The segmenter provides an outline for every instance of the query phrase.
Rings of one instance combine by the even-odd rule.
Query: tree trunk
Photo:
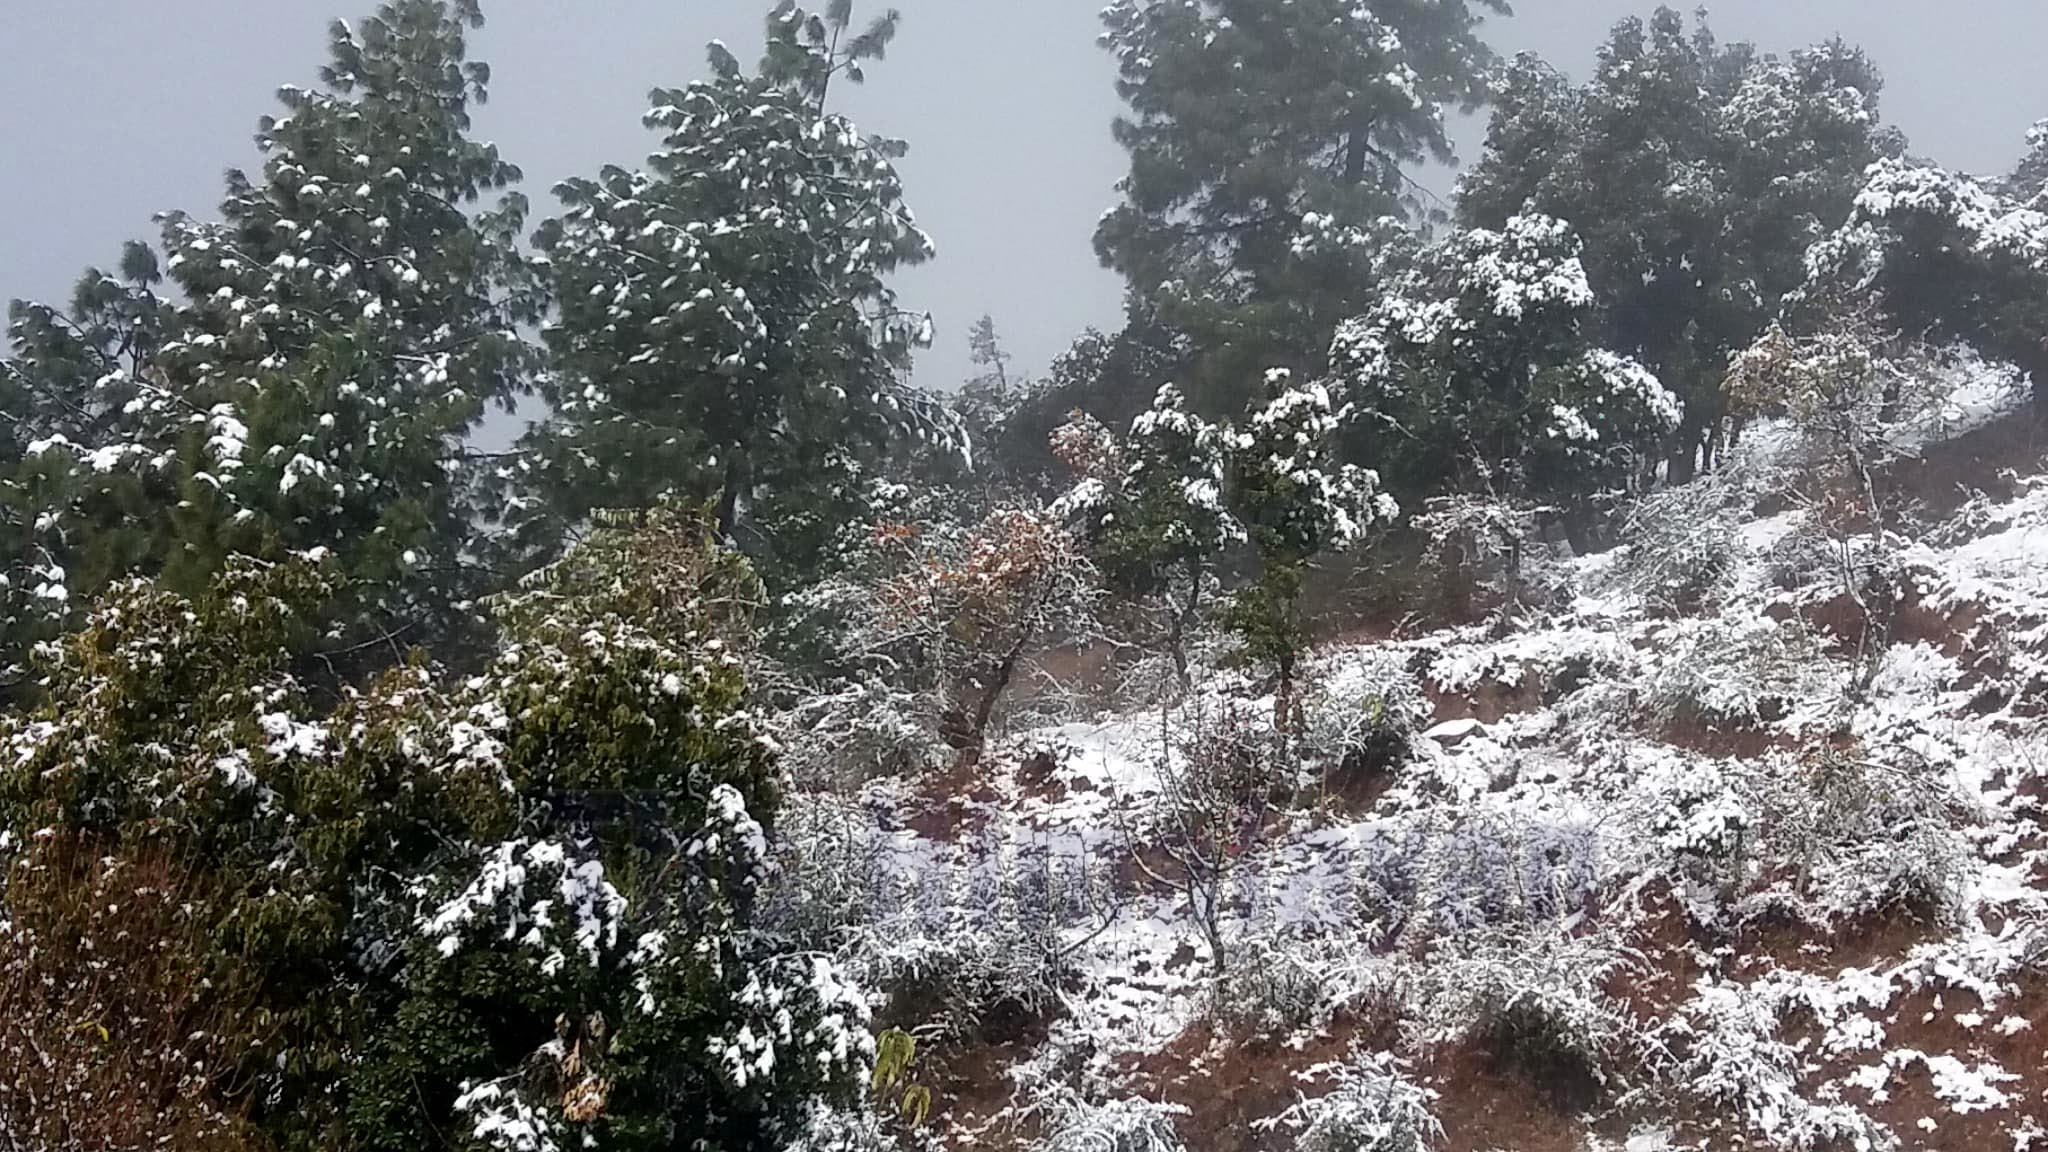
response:
[[[734,543],[742,493],[748,482],[749,471],[745,455],[736,448],[727,459],[722,489],[719,498],[717,514],[717,527],[720,537],[728,543]]]

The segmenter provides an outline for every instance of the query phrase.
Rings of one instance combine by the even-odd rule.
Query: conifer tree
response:
[[[645,172],[612,168],[559,186],[566,214],[543,225],[535,239],[552,266],[561,311],[545,332],[556,363],[542,390],[554,414],[530,435],[510,517],[542,553],[595,507],[646,507],[667,496],[716,502],[720,529],[763,555],[771,579],[813,563],[840,524],[855,519],[877,458],[905,436],[947,440],[952,426],[941,410],[901,381],[913,347],[930,341],[930,319],[899,310],[887,274],[931,257],[933,247],[905,205],[893,162],[902,145],[861,135],[846,117],[818,111],[826,78],[878,53],[885,28],[834,51],[829,38],[845,5],[833,5],[833,19],[818,22],[786,4],[770,17],[771,51],[760,76],[747,76],[725,48],[712,46],[713,76],[682,90],[657,90],[645,122],[663,137]],[[813,53],[810,64],[792,63],[793,44]]]
[[[1160,322],[1186,334],[1190,362],[1179,374],[1196,408],[1229,413],[1256,399],[1243,383],[1274,364],[1315,375],[1336,322],[1363,309],[1376,280],[1383,250],[1425,206],[1410,190],[1403,168],[1422,160],[1450,158],[1443,114],[1478,104],[1492,55],[1475,33],[1482,10],[1507,11],[1501,1],[1303,0],[1281,5],[1257,0],[1118,0],[1105,9],[1103,44],[1115,55],[1126,112],[1114,130],[1131,157],[1121,202],[1105,216],[1095,235],[1101,260],[1126,278],[1133,323]],[[1141,408],[1159,381],[1120,381]]]
[[[328,547],[351,575],[370,633],[433,635],[484,582],[471,570],[472,504],[466,496],[464,439],[493,403],[508,403],[526,384],[532,361],[517,328],[538,315],[529,271],[517,248],[526,202],[510,193],[485,211],[471,204],[520,178],[491,146],[468,139],[470,103],[484,99],[488,67],[467,59],[467,33],[483,19],[469,0],[393,0],[357,28],[336,22],[320,90],[281,89],[286,115],[263,120],[257,141],[266,161],[259,176],[231,170],[217,223],[174,212],[161,217],[164,267],[180,298],[158,299],[156,258],[132,244],[117,278],[89,272],[69,315],[39,305],[16,306],[12,373],[50,401],[30,422],[44,472],[31,499],[50,524],[45,545],[84,593],[125,572],[161,572],[174,586],[196,590],[231,556]]]

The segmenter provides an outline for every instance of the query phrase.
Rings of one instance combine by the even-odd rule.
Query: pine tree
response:
[[[51,417],[32,420],[39,443],[65,448],[72,476],[43,475],[35,500],[53,519],[49,546],[84,593],[127,571],[160,572],[176,588],[199,589],[231,554],[269,555],[314,547],[333,549],[363,599],[368,633],[435,635],[486,581],[472,570],[473,507],[465,495],[463,441],[493,403],[508,404],[526,385],[533,360],[517,329],[538,315],[529,271],[517,248],[526,202],[512,193],[484,212],[469,205],[520,178],[492,147],[467,139],[469,104],[484,99],[488,67],[466,59],[467,34],[482,18],[471,2],[395,0],[356,29],[335,23],[321,90],[281,89],[286,116],[264,119],[256,142],[267,157],[260,178],[231,170],[218,223],[171,212],[161,218],[164,266],[183,299],[168,303],[155,297],[156,260],[145,248],[130,246],[120,279],[89,273],[69,319],[46,307],[16,307],[14,373],[65,399]]]
[[[1747,44],[1719,45],[1702,19],[1690,32],[1678,12],[1661,7],[1648,23],[1631,17],[1614,27],[1591,81],[1577,89],[1534,58],[1519,59],[1502,82],[1483,158],[1459,185],[1459,217],[1465,224],[1499,231],[1511,217],[1532,211],[1569,221],[1584,240],[1586,269],[1603,317],[1604,343],[1649,365],[1685,404],[1685,416],[1668,452],[1674,479],[1683,479],[1714,451],[1723,417],[1719,386],[1730,357],[1753,340],[1804,276],[1799,255],[1846,214],[1866,165],[1903,145],[1877,120],[1882,78],[1863,52],[1836,40],[1784,58],[1759,57]]]
[[[1133,323],[1150,316],[1187,335],[1192,370],[1179,373],[1198,409],[1229,412],[1252,400],[1244,383],[1275,364],[1315,375],[1336,322],[1363,309],[1376,282],[1383,249],[1402,234],[1404,220],[1424,211],[1403,171],[1420,160],[1450,158],[1443,113],[1473,107],[1483,98],[1491,54],[1476,35],[1480,9],[1507,10],[1498,1],[1304,0],[1278,5],[1258,0],[1119,0],[1105,9],[1103,44],[1115,55],[1127,114],[1116,122],[1116,137],[1131,155],[1121,203],[1105,216],[1095,235],[1100,258],[1128,281]],[[1121,381],[1141,407],[1160,381]]]
[[[905,437],[950,438],[950,420],[902,380],[913,346],[930,341],[929,318],[900,311],[886,276],[930,257],[933,248],[906,206],[893,162],[902,145],[861,135],[848,119],[816,108],[833,60],[842,71],[868,56],[858,44],[796,68],[777,31],[762,76],[747,77],[727,50],[713,45],[714,76],[683,90],[657,90],[645,121],[663,136],[644,173],[612,168],[557,188],[567,212],[544,224],[535,238],[553,271],[561,311],[545,332],[556,366],[541,389],[554,414],[530,435],[510,517],[541,553],[594,507],[647,507],[667,496],[716,502],[720,529],[761,554],[772,580],[813,565],[838,526],[857,517],[875,461]],[[771,30],[812,22],[786,5],[770,18]]]

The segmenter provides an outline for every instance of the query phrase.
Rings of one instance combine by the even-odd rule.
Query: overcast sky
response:
[[[900,278],[905,305],[933,310],[942,338],[920,367],[919,382],[940,387],[966,375],[965,327],[988,311],[1026,369],[1037,372],[1085,326],[1117,324],[1120,284],[1098,267],[1088,240],[1123,165],[1107,127],[1116,110],[1109,59],[1093,43],[1100,0],[895,0],[907,19],[888,62],[871,68],[868,86],[834,102],[867,129],[909,139],[913,149],[902,165],[911,204],[939,245],[939,259]],[[168,207],[211,215],[224,167],[257,164],[250,135],[278,83],[311,84],[324,54],[324,24],[340,3],[368,10],[371,0],[0,0],[0,296],[62,297],[83,266],[111,263],[123,238],[155,235],[149,216]],[[680,85],[703,74],[703,42],[719,37],[750,62],[769,0],[484,0],[489,21],[472,50],[494,66],[491,103],[477,113],[477,131],[525,169],[538,214],[548,211],[553,182],[610,163],[637,165],[655,141],[638,123],[649,87]],[[1839,33],[1867,47],[1888,75],[1884,112],[1910,135],[1916,153],[1971,171],[2004,170],[2017,155],[2026,126],[2048,113],[2048,71],[2039,68],[2038,45],[2048,41],[2048,5],[2036,0],[1723,0],[1711,7],[1717,34],[1781,51]],[[1581,77],[1613,21],[1654,7],[1638,0],[1526,0],[1516,18],[1491,23],[1488,36],[1502,52],[1532,50]],[[1478,128],[1467,125],[1460,136],[1476,149]]]

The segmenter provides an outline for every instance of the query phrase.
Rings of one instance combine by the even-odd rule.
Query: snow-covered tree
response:
[[[2032,377],[2037,406],[2048,404],[2048,327],[2041,304],[2048,299],[2048,213],[2010,199],[1974,179],[1930,166],[1889,159],[1873,166],[1845,224],[1806,252],[1808,281],[1801,302],[1836,313],[1860,304],[1874,305],[1892,327],[1938,341],[1966,343],[1987,356],[2010,361]]]
[[[1329,356],[1375,462],[1411,490],[1473,493],[1562,504],[1577,512],[1594,496],[1625,486],[1679,421],[1679,405],[1645,366],[1600,344],[1597,312],[1576,236],[1565,222],[1535,213],[1511,217],[1501,230],[1465,229],[1433,248],[1369,312],[1341,326]]]
[[[932,256],[932,246],[903,201],[895,142],[862,136],[849,120],[816,107],[818,76],[772,56],[763,76],[747,76],[729,52],[714,44],[712,77],[682,90],[658,90],[645,120],[663,139],[644,172],[613,168],[559,186],[565,214],[544,224],[535,238],[553,273],[559,313],[544,332],[556,364],[540,390],[554,411],[528,438],[508,515],[543,552],[595,507],[646,507],[667,496],[717,502],[720,527],[751,549],[777,558],[767,575],[813,562],[840,525],[858,520],[870,466],[904,436],[951,437],[951,421],[901,381],[913,345],[929,341],[929,319],[900,311],[886,276]],[[785,4],[771,22],[808,19]]]
[[[1133,420],[1127,436],[1118,441],[1085,416],[1056,433],[1056,447],[1079,479],[1058,505],[1076,523],[1109,588],[1132,601],[1160,600],[1167,618],[1166,647],[1184,687],[1189,677],[1186,643],[1198,623],[1206,587],[1224,550],[1245,535],[1225,506],[1227,430],[1188,411],[1178,389],[1166,384],[1157,393],[1152,407]]]
[[[822,958],[758,953],[747,930],[777,799],[772,751],[753,725],[737,653],[759,585],[702,520],[668,514],[601,519],[592,542],[494,605],[504,642],[477,675],[447,682],[419,664],[393,670],[322,709],[292,671],[321,655],[316,624],[332,584],[310,561],[235,562],[198,598],[128,583],[50,654],[48,704],[0,721],[0,815],[10,923],[0,954],[14,998],[0,1036],[0,1124],[62,1144],[94,1144],[92,1128],[51,1129],[75,1113],[41,1107],[49,1089],[155,1101],[138,1145],[227,1124],[277,1147],[572,1149],[579,1146],[780,1148],[795,1142],[817,1104],[853,1102],[872,1056],[864,1002]],[[109,1063],[76,1023],[96,1020],[100,1041],[130,1058]],[[36,1048],[68,1060],[52,1082]]]
[[[1569,221],[1584,240],[1586,268],[1599,310],[1602,343],[1647,364],[1687,406],[1669,454],[1675,478],[1682,479],[1715,453],[1722,416],[1718,386],[1729,357],[1754,339],[1804,277],[1799,254],[1845,215],[1867,164],[1904,146],[1877,118],[1881,76],[1862,51],[1836,40],[1780,58],[1759,55],[1747,44],[1719,45],[1703,21],[1689,29],[1678,11],[1662,7],[1646,22],[1633,16],[1615,26],[1590,80],[1579,87],[1533,57],[1520,58],[1502,80],[1483,156],[1459,185],[1459,217],[1468,225],[1500,230],[1511,217],[1537,212]]]
[[[517,249],[526,203],[510,193],[487,211],[469,205],[520,178],[494,147],[468,139],[470,104],[484,99],[488,67],[467,59],[467,32],[482,20],[472,3],[394,0],[357,27],[335,23],[321,89],[282,88],[285,116],[264,119],[257,139],[266,161],[257,177],[231,170],[218,222],[162,216],[162,267],[183,298],[158,297],[159,261],[141,245],[130,245],[117,276],[89,272],[69,313],[34,304],[15,307],[13,375],[38,402],[30,409],[40,547],[84,595],[127,572],[160,573],[178,588],[199,589],[231,554],[327,547],[350,575],[368,634],[432,629],[480,585],[470,577],[473,510],[464,493],[465,438],[492,405],[523,390],[532,360],[517,328],[537,315],[528,268]]]
[[[1299,603],[1305,569],[1317,557],[1358,543],[1372,526],[1392,521],[1399,511],[1395,500],[1380,491],[1377,473],[1336,460],[1339,415],[1325,385],[1298,383],[1286,369],[1272,369],[1266,375],[1267,400],[1228,434],[1226,507],[1246,533],[1260,562],[1257,579],[1235,593],[1223,620],[1239,638],[1241,658],[1272,673],[1276,684],[1276,717],[1283,726],[1290,723],[1297,668],[1310,634]]]
[[[1381,252],[1420,206],[1403,173],[1408,164],[1451,156],[1444,113],[1478,105],[1492,55],[1475,32],[1484,10],[1506,11],[1498,1],[1304,0],[1278,5],[1256,0],[1118,0],[1104,9],[1102,45],[1116,57],[1119,93],[1128,107],[1114,131],[1131,158],[1118,203],[1095,232],[1097,252],[1129,282],[1134,325],[1155,313],[1194,343],[1179,378],[1199,410],[1229,412],[1257,399],[1257,372],[1277,364],[1313,375],[1336,322],[1363,309],[1377,278]],[[1140,405],[1160,381],[1132,380]]]

